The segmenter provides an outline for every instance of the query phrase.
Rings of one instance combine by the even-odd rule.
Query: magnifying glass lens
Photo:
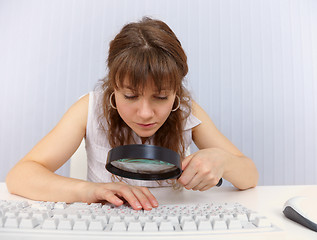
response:
[[[111,162],[111,165],[121,170],[122,170],[134,173],[151,174],[157,174],[164,173],[176,170],[177,168],[178,167],[173,164],[159,160],[151,159],[132,159],[127,158],[123,159],[119,159]]]

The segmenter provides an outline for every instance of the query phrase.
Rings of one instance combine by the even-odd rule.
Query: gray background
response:
[[[56,0],[52,1],[36,0],[0,0],[0,79],[1,83],[0,106],[0,181],[4,181],[8,170],[55,126],[65,111],[82,95],[92,90],[99,79],[105,76],[106,71],[105,62],[109,42],[125,23],[141,19],[145,15],[164,20],[177,34],[188,56],[189,72],[187,79],[188,86],[194,97],[206,110],[220,130],[245,154],[254,160],[260,171],[260,185],[305,184],[317,184],[317,14],[317,0],[216,0],[212,1],[132,0],[86,0]],[[69,167],[67,163],[58,173],[68,175]]]

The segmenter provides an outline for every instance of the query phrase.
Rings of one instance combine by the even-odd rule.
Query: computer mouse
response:
[[[286,217],[310,229],[314,231],[317,231],[317,204],[316,199],[313,203],[313,199],[307,197],[297,196],[292,198],[291,198],[285,202],[283,209],[283,212]]]

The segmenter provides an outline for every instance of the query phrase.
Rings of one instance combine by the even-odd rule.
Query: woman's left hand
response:
[[[204,191],[209,189],[217,184],[224,174],[226,161],[233,156],[225,151],[221,149],[215,148],[209,148],[200,150],[188,156],[183,160],[182,165],[183,173],[177,181],[187,189],[190,190],[190,189],[195,190]]]

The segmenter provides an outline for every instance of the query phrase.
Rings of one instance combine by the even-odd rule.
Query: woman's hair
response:
[[[188,71],[187,61],[187,57],[179,41],[173,32],[164,22],[148,18],[143,18],[140,22],[130,23],[124,26],[122,29],[110,43],[108,59],[107,58],[108,72],[108,76],[102,80],[103,98],[103,115],[106,119],[108,124],[107,135],[111,147],[134,143],[130,128],[121,118],[116,109],[112,108],[110,104],[110,95],[117,89],[123,87],[124,80],[128,78],[129,84],[133,89],[142,91],[144,86],[148,86],[147,81],[153,81],[155,86],[159,91],[162,89],[170,89],[175,91],[180,100],[180,107],[177,111],[171,112],[167,119],[153,137],[153,144],[171,149],[179,153],[183,159],[185,151],[183,132],[185,121],[190,112],[190,95],[183,85],[183,81]],[[178,105],[178,99],[176,98],[173,108]]]

